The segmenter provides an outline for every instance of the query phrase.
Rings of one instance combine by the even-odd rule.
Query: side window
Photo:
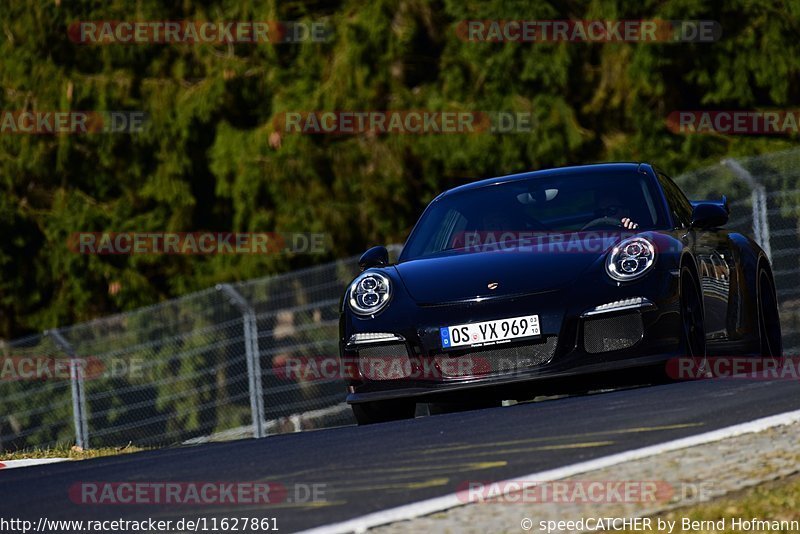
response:
[[[658,178],[666,197],[667,202],[672,216],[677,224],[681,225],[685,228],[689,227],[691,220],[692,206],[684,194],[672,180],[661,172],[657,172]]]

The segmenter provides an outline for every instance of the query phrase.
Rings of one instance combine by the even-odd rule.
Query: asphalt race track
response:
[[[63,519],[171,519],[199,517],[276,517],[279,531],[290,532],[337,522],[392,507],[451,493],[466,481],[489,481],[516,477],[696,434],[800,408],[800,383],[793,381],[774,382],[722,379],[644,387],[409,420],[366,427],[346,427],[242,441],[151,451],[132,455],[30,467],[0,473],[0,499],[5,517]],[[126,505],[89,505],[73,503],[67,494],[72,485],[83,482],[257,481],[277,482],[291,488],[293,484],[325,484],[323,502],[284,502],[266,506]],[[287,498],[294,500],[291,489]]]

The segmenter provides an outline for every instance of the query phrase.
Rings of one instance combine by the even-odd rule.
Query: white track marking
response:
[[[513,484],[532,480],[548,482],[676,450],[714,442],[750,433],[760,432],[771,428],[800,422],[800,409],[743,423],[708,432],[650,446],[623,452],[595,459],[498,482],[499,487],[513,488]],[[333,534],[354,532],[358,533],[365,532],[367,529],[394,522],[412,519],[468,504],[456,492],[448,495],[429,499],[376,512],[342,522],[306,530],[305,534]]]
[[[69,458],[44,458],[40,459],[32,459],[14,460],[0,461],[0,470],[4,470],[9,469],[23,467],[67,461]]]

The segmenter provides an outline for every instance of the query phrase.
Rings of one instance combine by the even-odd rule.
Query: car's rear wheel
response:
[[[354,404],[352,406],[353,413],[359,425],[365,425],[404,419],[411,419],[415,416],[416,403],[405,399],[395,400],[377,401]]]
[[[768,270],[761,266],[758,272],[758,316],[760,347],[762,356],[767,357],[778,358],[782,356],[782,343],[780,321],[774,284]]]

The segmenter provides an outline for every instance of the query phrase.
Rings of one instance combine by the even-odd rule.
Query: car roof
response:
[[[646,173],[651,168],[650,164],[639,162],[617,162],[613,163],[605,163],[582,165],[547,169],[503,176],[485,179],[469,183],[444,191],[439,197],[447,196],[451,194],[498,184],[537,178],[561,176],[580,173],[585,175],[593,173],[600,174],[618,171],[632,171]]]

